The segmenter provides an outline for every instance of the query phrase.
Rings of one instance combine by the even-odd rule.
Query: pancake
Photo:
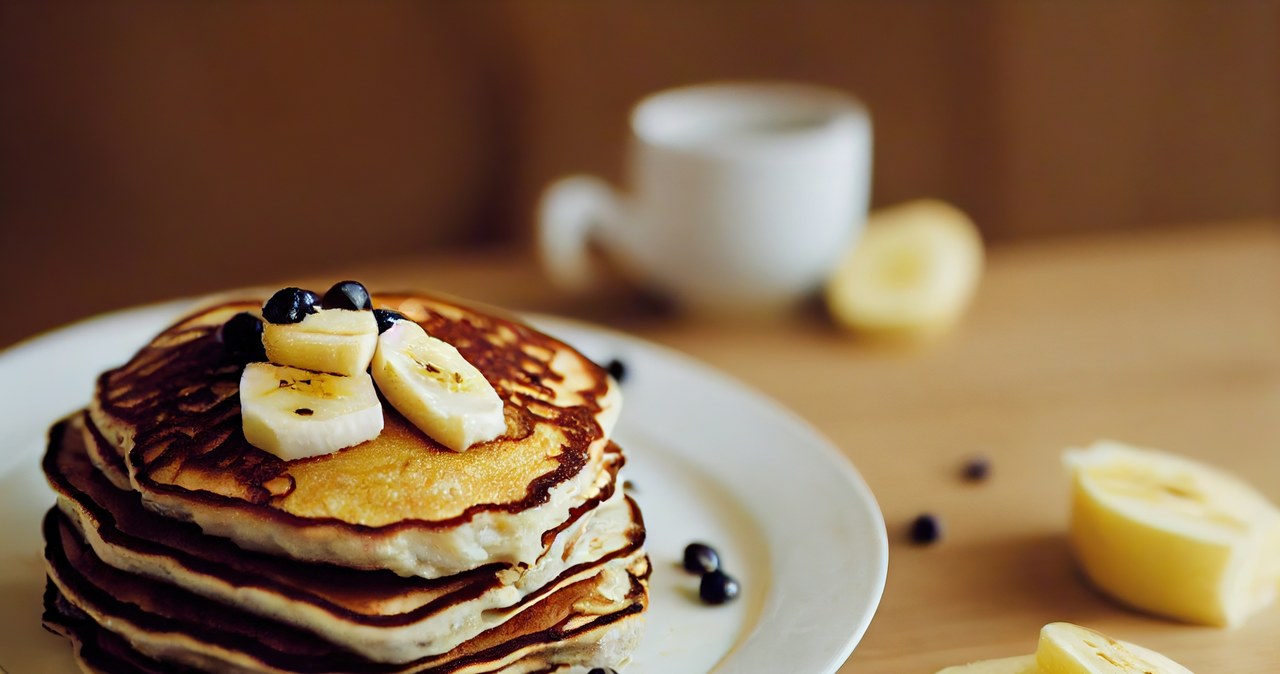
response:
[[[47,582],[44,603],[46,607],[43,618],[46,629],[71,641],[75,658],[81,670],[89,674],[202,674],[197,670],[181,665],[161,662],[133,651],[123,639],[113,633],[101,629],[86,615],[71,605],[62,597],[53,583]],[[571,663],[561,666],[547,664],[545,656],[535,655],[502,668],[500,674],[554,674],[567,672],[575,668]]]
[[[565,344],[507,318],[440,299],[400,294],[374,297],[375,306],[396,310],[453,346],[486,378],[503,402],[504,434],[458,453],[425,435],[383,399],[383,432],[375,439],[325,455],[288,461],[250,445],[243,434],[238,387],[244,367],[222,342],[220,328],[240,311],[260,314],[261,298],[218,300],[173,323],[124,365],[101,375],[88,409],[54,425],[43,467],[59,501],[44,522],[46,570],[45,626],[72,641],[78,663],[86,672],[328,674],[540,674],[624,665],[637,642],[648,601],[644,527],[637,505],[622,492],[623,451],[608,439],[621,402],[616,384],[605,371]]]
[[[517,322],[435,298],[404,295],[375,296],[375,306],[399,310],[433,335],[453,344],[493,385],[504,402],[506,434],[461,453],[449,451],[418,430],[384,402],[385,427],[379,438],[331,454],[287,462],[248,444],[241,429],[237,384],[243,367],[230,360],[218,337],[218,327],[238,312],[260,313],[261,299],[225,302],[199,310],[171,326],[125,364],[100,376],[90,408],[91,425],[110,448],[91,452],[98,466],[139,493],[146,507],[163,516],[196,522],[205,533],[228,538],[241,547],[302,560],[430,578],[451,576],[494,563],[529,568],[548,550],[543,534],[561,525],[609,479],[605,458],[608,436],[621,404],[616,385],[604,370],[567,345]]]
[[[44,462],[45,473],[58,498],[59,508],[98,557],[115,568],[173,584],[209,598],[313,632],[334,643],[376,661],[403,662],[447,652],[472,637],[509,619],[539,596],[598,573],[601,563],[634,555],[644,542],[644,530],[638,510],[624,497],[616,476],[623,463],[620,448],[611,444],[606,453],[611,480],[576,511],[567,523],[543,534],[551,541],[548,552],[521,574],[496,563],[450,577],[431,580],[310,563],[241,550],[228,540],[204,535],[193,524],[169,520],[144,508],[135,492],[121,490],[89,462],[82,414],[54,426]]]
[[[55,508],[45,517],[46,561],[51,586],[46,593],[45,626],[77,643],[77,655],[90,671],[223,672],[267,672],[273,674],[479,674],[483,672],[530,672],[552,670],[565,664],[619,667],[634,645],[647,599],[648,562],[642,554],[604,564],[596,575],[557,589],[501,625],[482,634],[446,654],[400,665],[372,662],[296,628],[248,614],[169,585],[115,569],[98,558],[65,516]]]

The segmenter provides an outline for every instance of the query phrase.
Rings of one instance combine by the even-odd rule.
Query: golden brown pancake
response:
[[[620,400],[616,388],[604,370],[568,346],[518,322],[439,299],[405,295],[375,296],[375,306],[396,309],[455,347],[482,372],[503,399],[508,431],[503,436],[458,454],[440,446],[384,403],[385,429],[375,440],[323,456],[286,462],[247,443],[241,429],[237,386],[242,368],[225,351],[218,336],[218,326],[240,311],[260,313],[261,299],[230,301],[197,311],[168,328],[126,364],[101,376],[90,411],[93,427],[122,460],[130,485],[140,493],[147,507],[165,516],[194,521],[207,533],[229,538],[242,547],[305,560],[433,578],[456,574],[491,563],[532,566],[547,549],[541,534],[565,522],[609,477],[603,456]],[[95,454],[98,465],[110,469],[110,451]]]
[[[626,568],[603,567],[599,574],[558,589],[507,621],[445,654],[402,665],[372,662],[319,639],[307,632],[236,610],[173,586],[116,570],[97,557],[62,513],[54,508],[45,519],[46,559],[51,584],[46,593],[45,624],[49,629],[69,637],[77,646],[77,656],[91,672],[267,672],[273,674],[470,674],[549,670],[564,664],[616,667],[632,648],[647,600],[648,561],[641,554]]]
[[[599,573],[601,564],[636,556],[644,542],[644,530],[637,507],[622,495],[616,476],[623,463],[619,447],[611,444],[607,456],[613,480],[575,511],[569,522],[543,534],[551,542],[547,553],[531,568],[515,575],[509,567],[494,564],[445,578],[402,577],[385,570],[361,570],[311,563],[242,550],[226,539],[204,535],[193,524],[167,519],[143,507],[136,492],[119,489],[90,463],[86,453],[82,414],[54,426],[44,462],[45,473],[58,498],[58,507],[98,557],[115,568],[169,583],[232,606],[311,631],[374,661],[403,662],[446,652],[527,607],[538,596]]]
[[[46,570],[45,626],[71,640],[82,670],[107,674],[213,672],[287,674],[549,674],[571,667],[619,667],[634,647],[648,600],[643,521],[618,481],[623,453],[608,440],[621,401],[614,381],[576,350],[510,319],[446,300],[404,294],[375,297],[376,306],[398,310],[456,348],[484,375],[504,402],[505,434],[457,454],[419,431],[384,400],[384,430],[378,438],[331,454],[288,462],[248,444],[241,429],[238,386],[244,366],[221,342],[220,327],[239,312],[260,313],[262,298],[218,301],[194,311],[162,332],[127,363],[101,376],[88,410],[54,426],[43,467],[59,501],[44,522]]]

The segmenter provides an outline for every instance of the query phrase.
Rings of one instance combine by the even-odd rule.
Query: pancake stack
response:
[[[621,402],[614,380],[575,350],[520,323],[440,299],[406,294],[373,298],[448,343],[477,368],[501,398],[506,432],[463,451],[450,451],[383,402],[383,431],[372,440],[320,456],[286,461],[247,442],[242,426],[239,383],[246,364],[225,343],[222,327],[240,312],[260,313],[262,300],[226,301],[203,308],[165,330],[123,366],[101,375],[90,407],[54,425],[43,467],[59,501],[44,519],[47,575],[44,624],[72,641],[80,665],[87,672],[454,673],[547,673],[624,666],[639,637],[647,601],[648,564],[641,514],[618,478],[625,457],[609,436]]]

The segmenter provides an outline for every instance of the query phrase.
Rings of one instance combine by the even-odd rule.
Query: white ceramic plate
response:
[[[879,602],[887,571],[887,541],[883,520],[869,488],[836,449],[799,418],[738,383],[682,355],[612,331],[552,317],[532,317],[532,321],[602,363],[616,357],[626,365],[623,414],[614,435],[629,457],[624,476],[632,482],[649,530],[648,549],[653,562],[650,615],[644,642],[625,674],[780,673],[827,674],[839,668],[864,633]],[[0,355],[0,603],[0,665],[10,674],[71,674],[76,671],[66,642],[39,627],[43,578],[39,521],[54,499],[37,467],[49,423],[85,405],[97,373],[124,360],[189,305],[172,303],[111,314],[81,322],[20,345]],[[726,570],[740,580],[744,591],[738,602],[720,607],[703,606],[697,599],[698,579],[678,568],[684,545],[699,539],[719,549]]]

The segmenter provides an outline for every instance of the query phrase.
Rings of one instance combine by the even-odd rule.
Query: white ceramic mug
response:
[[[794,303],[820,285],[860,230],[867,212],[871,170],[871,123],[864,105],[846,93],[821,87],[787,83],[717,83],[673,89],[650,96],[636,105],[631,114],[630,191],[624,197],[595,176],[570,176],[553,183],[544,194],[539,209],[539,245],[542,262],[554,282],[568,290],[588,290],[596,276],[588,244],[595,241],[629,278],[670,297],[686,309],[725,315],[774,312]]]

